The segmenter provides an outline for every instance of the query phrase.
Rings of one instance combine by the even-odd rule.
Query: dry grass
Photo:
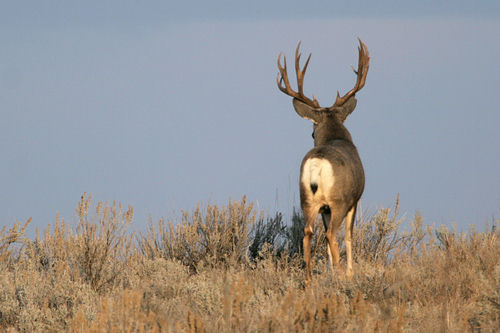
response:
[[[306,289],[303,285],[304,271],[301,255],[302,217],[295,212],[288,226],[280,214],[264,220],[246,200],[230,201],[226,207],[213,206],[184,213],[180,223],[160,221],[143,234],[133,238],[126,230],[133,217],[132,207],[124,211],[120,205],[97,204],[92,214],[90,197],[84,195],[77,207],[78,223],[72,227],[58,218],[53,228],[49,227],[32,241],[23,237],[30,221],[0,230],[0,331],[12,332],[53,331],[90,332],[304,332],[495,332],[500,326],[500,235],[497,221],[484,232],[459,233],[444,227],[425,227],[418,213],[410,222],[410,231],[401,232],[397,209],[384,209],[357,221],[354,240],[354,278],[346,281],[341,274],[332,277],[327,268],[323,233],[318,225],[313,251],[315,260],[313,280]]]

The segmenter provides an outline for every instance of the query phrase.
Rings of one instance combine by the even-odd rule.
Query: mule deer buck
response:
[[[302,117],[313,121],[314,131],[313,130],[314,147],[307,153],[302,161],[300,179],[300,192],[301,206],[305,220],[305,235],[303,240],[304,258],[306,265],[306,286],[311,281],[311,241],[317,216],[321,213],[326,232],[328,247],[329,264],[333,275],[334,267],[339,268],[339,253],[336,234],[344,219],[346,220],[345,242],[347,261],[346,274],[349,279],[352,275],[352,234],[357,204],[363,192],[365,179],[363,167],[359,156],[350,134],[344,125],[347,116],[352,113],[356,106],[355,94],[364,87],[369,67],[369,55],[366,45],[359,40],[359,58],[357,71],[353,69],[357,77],[356,83],[353,89],[341,97],[338,91],[335,103],[330,107],[321,107],[314,95],[312,100],[304,95],[303,88],[304,77],[311,56],[310,54],[302,70],[300,68],[300,41],[297,47],[295,57],[295,66],[298,91],[292,90],[287,74],[286,57],[284,57],[284,66],[281,65],[281,52],[278,58],[278,72],[277,83],[280,90],[293,98],[293,105],[297,113]]]

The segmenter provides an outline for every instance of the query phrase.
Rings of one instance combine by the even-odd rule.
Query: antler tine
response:
[[[295,60],[295,65],[297,81],[299,95],[304,96],[303,89],[303,83],[306,71],[312,54],[309,55],[304,66],[302,70],[300,68],[300,61],[301,53],[299,53],[301,42],[299,42],[296,49]]]
[[[300,68],[300,59],[301,55],[299,52],[301,42],[299,42],[296,50],[295,59],[295,64],[298,92],[295,92],[291,87],[288,79],[286,63],[286,56],[284,56],[284,66],[282,66],[280,61],[281,57],[281,52],[278,58],[278,64],[279,72],[277,78],[277,84],[280,90],[286,94],[293,97],[298,99],[311,106],[315,108],[319,108],[320,106],[317,100],[313,95],[313,101],[304,95],[303,90],[303,84],[305,73],[311,57],[311,53],[309,56],[302,70]],[[286,85],[283,87],[282,82]]]
[[[279,88],[282,92],[295,98],[297,98],[298,94],[292,90],[289,82],[287,73],[286,56],[284,56],[284,66],[281,66],[280,60],[282,55],[280,52],[277,63],[278,64],[279,72],[277,78],[277,84]],[[283,87],[282,83],[284,83],[286,87]]]
[[[352,89],[341,98],[337,90],[337,96],[336,100],[334,104],[331,108],[341,106],[350,98],[355,95],[357,91],[361,90],[364,86],[366,81],[366,77],[368,72],[369,66],[369,61],[370,59],[368,50],[365,44],[358,38],[360,45],[358,48],[359,53],[358,64],[358,69],[357,71],[353,68],[354,73],[357,75],[356,83],[353,89]]]

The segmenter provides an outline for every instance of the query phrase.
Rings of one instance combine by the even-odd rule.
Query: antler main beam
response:
[[[365,44],[358,38],[360,45],[358,48],[359,54],[358,65],[358,69],[357,71],[353,68],[354,73],[357,75],[357,80],[355,85],[353,89],[352,89],[341,98],[337,90],[337,96],[336,100],[334,104],[331,108],[341,106],[351,97],[355,95],[357,91],[361,90],[364,86],[366,81],[366,77],[368,72],[369,66],[369,61],[370,59],[368,50]]]

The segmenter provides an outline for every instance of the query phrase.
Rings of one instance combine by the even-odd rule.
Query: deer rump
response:
[[[346,210],[351,207],[358,201],[362,194],[364,189],[364,176],[361,161],[355,147],[352,143],[342,140],[336,140],[329,145],[322,146],[311,149],[306,155],[303,160],[301,168],[300,190],[301,202],[308,205],[312,211],[320,213],[324,210],[337,209]]]

